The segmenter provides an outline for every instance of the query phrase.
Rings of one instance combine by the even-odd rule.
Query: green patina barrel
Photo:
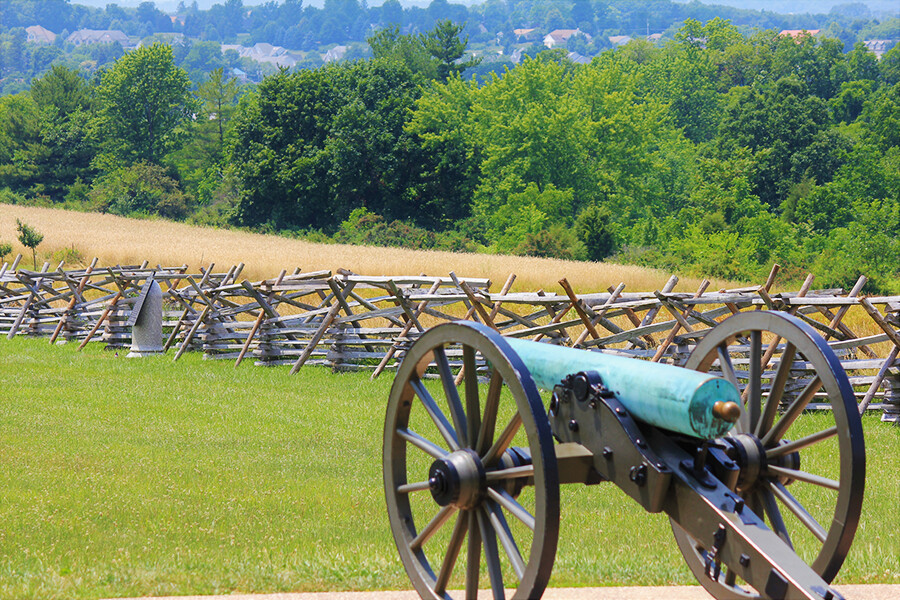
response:
[[[713,406],[717,401],[741,403],[739,393],[730,382],[722,378],[673,366],[613,355],[570,348],[512,338],[504,338],[528,368],[534,381],[539,388],[550,390],[566,376],[583,371],[595,371],[601,376],[604,384],[631,413],[635,418],[658,427],[696,437],[709,439],[724,435],[734,424],[713,415]]]

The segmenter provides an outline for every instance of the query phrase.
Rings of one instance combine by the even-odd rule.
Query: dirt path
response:
[[[559,588],[546,590],[542,600],[710,600],[711,596],[698,586],[678,586],[674,587],[615,587],[593,588]],[[182,596],[151,599],[145,598],[139,600],[418,600],[418,596],[412,591],[383,591],[381,592],[348,592],[292,593],[255,595],[193,596]],[[843,585],[834,587],[849,600],[900,600],[900,585]],[[488,592],[484,591],[484,597],[488,598]]]

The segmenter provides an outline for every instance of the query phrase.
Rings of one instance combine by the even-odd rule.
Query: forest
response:
[[[482,77],[471,77],[479,61],[468,58],[464,24],[443,18],[421,34],[390,25],[369,34],[370,56],[309,69],[281,70],[253,86],[241,86],[223,66],[194,83],[168,44],[150,44],[125,53],[89,77],[76,67],[55,64],[24,91],[0,97],[0,201],[184,220],[216,227],[240,227],[321,241],[617,261],[665,268],[682,273],[738,279],[758,279],[778,260],[794,278],[813,270],[819,286],[850,286],[860,273],[870,277],[866,291],[900,293],[900,47],[878,58],[859,42],[848,48],[837,36],[781,35],[777,29],[747,29],[719,17],[704,21],[689,19],[658,45],[641,39],[598,53],[589,64],[575,64],[563,48],[527,54],[519,65]]]

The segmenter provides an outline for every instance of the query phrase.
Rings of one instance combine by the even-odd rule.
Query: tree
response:
[[[230,158],[244,187],[236,218],[241,225],[270,225],[275,228],[315,228],[332,229],[355,208],[364,207],[388,220],[417,218],[419,205],[410,192],[410,183],[423,163],[411,134],[404,131],[421,81],[403,64],[393,60],[377,59],[289,73],[284,71],[263,80],[257,92],[243,99],[235,122],[234,141]]]
[[[190,92],[190,81],[185,71],[174,65],[171,47],[156,43],[151,46],[140,48],[125,55],[103,74],[99,89],[101,130],[106,134],[107,153],[125,159],[126,164],[144,160],[159,164],[166,155],[181,145],[185,125],[191,118],[196,109],[196,102]]]
[[[399,26],[392,25],[379,30],[367,39],[375,58],[393,60],[401,63],[414,73],[418,74],[427,79],[433,79],[437,77],[437,66],[434,59],[425,48],[420,37],[412,35],[403,35],[399,33]]]
[[[220,159],[224,148],[225,132],[234,112],[240,88],[236,79],[232,77],[225,77],[223,68],[217,68],[210,73],[208,80],[198,87],[196,94],[202,104],[202,114],[209,116],[203,122],[213,124],[215,128],[214,160]]]
[[[36,247],[43,241],[44,235],[40,233],[35,229],[18,219],[16,219],[18,235],[18,240],[23,246],[31,249],[33,253],[33,258],[34,270],[37,271],[36,258]]]
[[[616,245],[615,236],[611,226],[613,219],[609,211],[592,204],[584,209],[579,215],[575,224],[575,231],[579,239],[585,246],[588,259],[594,261],[600,261],[614,253]]]
[[[55,116],[64,117],[80,109],[86,109],[90,106],[92,90],[86,80],[75,70],[59,65],[53,65],[50,72],[32,82],[30,93],[33,99],[41,108],[51,108]]]
[[[439,79],[444,80],[453,75],[462,74],[466,69],[477,66],[482,60],[474,57],[462,62],[458,62],[465,52],[468,42],[468,36],[463,39],[459,38],[464,26],[453,23],[449,20],[441,20],[436,23],[434,28],[425,35],[422,40],[423,45],[430,55],[437,60],[437,74]]]
[[[0,242],[0,261],[4,261],[6,256],[12,252],[12,245],[7,242]]]

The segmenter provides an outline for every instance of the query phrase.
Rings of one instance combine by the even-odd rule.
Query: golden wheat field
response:
[[[511,273],[517,276],[513,290],[532,291],[541,288],[558,292],[558,281],[565,276],[579,292],[601,291],[625,281],[629,291],[647,291],[661,288],[672,274],[653,269],[612,263],[580,262],[515,256],[414,250],[395,248],[320,244],[277,236],[191,226],[164,220],[142,220],[102,214],[0,204],[0,241],[13,243],[13,254],[23,253],[22,267],[31,268],[31,252],[16,241],[16,219],[28,223],[46,236],[38,248],[38,261],[51,260],[53,269],[66,249],[75,249],[85,263],[98,256],[101,265],[139,264],[145,260],[151,265],[176,266],[187,264],[194,273],[214,262],[217,270],[225,271],[234,264],[245,263],[242,277],[252,280],[276,277],[283,268],[291,271],[298,267],[305,271],[343,268],[364,275],[416,275],[445,276],[451,271],[461,276],[490,278],[497,290]],[[681,278],[676,291],[695,290],[701,280],[676,273]],[[716,289],[733,283],[713,280],[712,287]]]

